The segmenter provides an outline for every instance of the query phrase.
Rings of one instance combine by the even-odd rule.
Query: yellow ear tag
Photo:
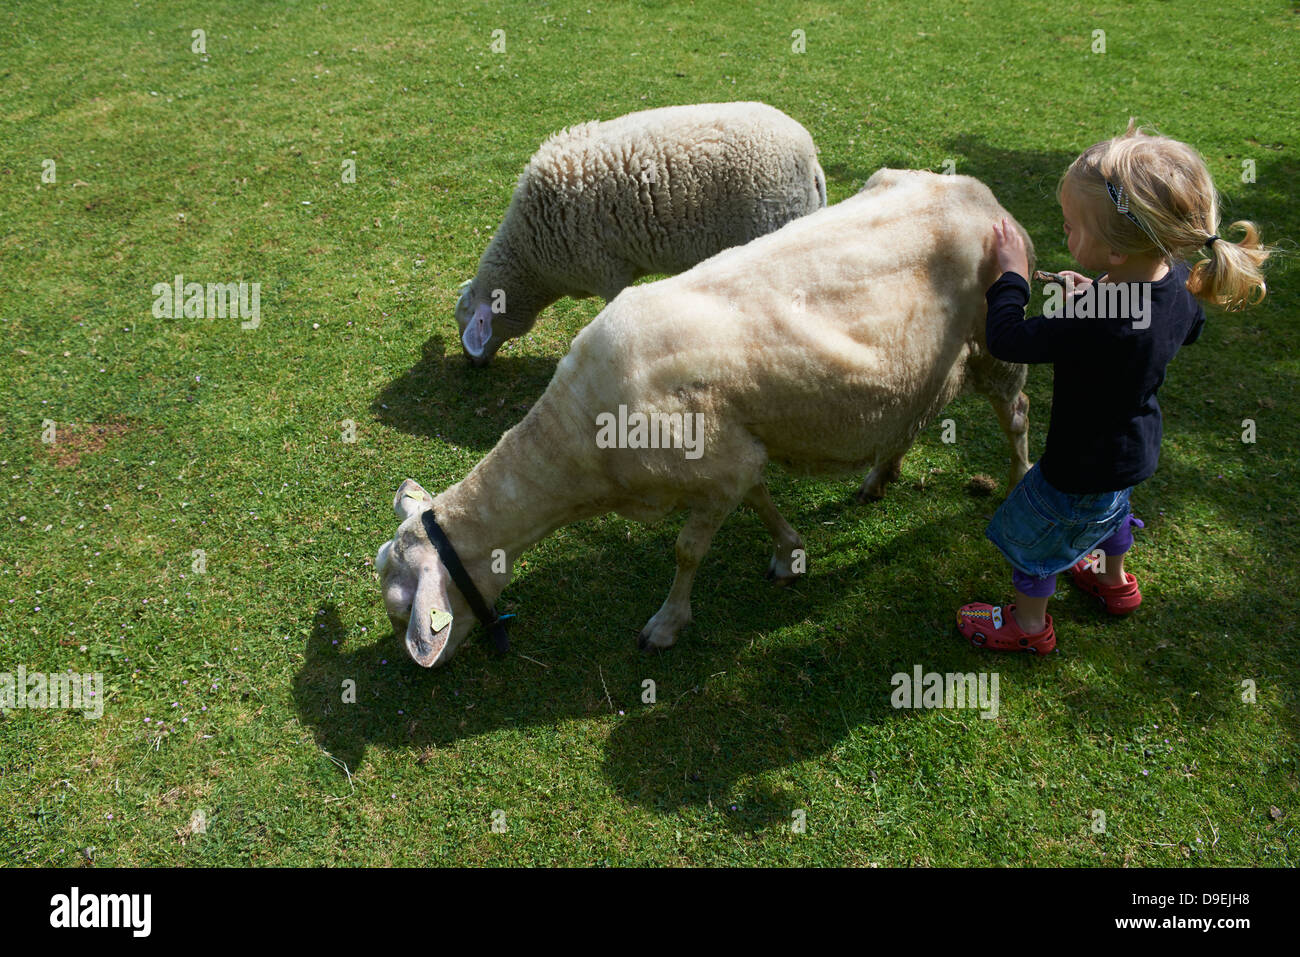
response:
[[[431,610],[431,629],[434,634],[438,633],[452,623],[453,617],[451,613],[447,611],[436,609]]]
[[[423,494],[419,494],[409,491],[404,493],[404,497],[413,499],[419,502],[425,501],[425,497]]]

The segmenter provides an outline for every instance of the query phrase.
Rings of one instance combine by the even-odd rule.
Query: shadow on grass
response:
[[[642,681],[652,679],[660,687],[659,700],[708,692],[709,678],[731,667],[737,649],[756,633],[798,623],[835,597],[815,581],[780,590],[762,580],[771,545],[752,513],[733,518],[720,535],[695,591],[696,624],[684,631],[675,649],[660,655],[637,652],[635,635],[661,602],[671,581],[676,520],[647,530],[649,541],[629,545],[622,521],[584,523],[569,530],[573,540],[562,557],[529,567],[511,586],[500,607],[517,612],[510,654],[497,657],[482,644],[480,628],[447,667],[427,673],[410,663],[400,637],[384,627],[382,636],[358,648],[333,603],[322,604],[311,619],[304,664],[295,678],[293,692],[303,722],[313,728],[320,746],[355,773],[368,746],[433,748],[507,727],[550,725],[572,718],[607,716],[620,709],[640,720]],[[778,674],[802,664],[803,654],[783,651],[764,662]],[[356,682],[356,704],[342,703],[345,681]],[[632,575],[615,556],[637,562]],[[736,586],[719,593],[719,583],[735,580]]]
[[[372,403],[371,412],[378,421],[402,433],[439,438],[460,447],[486,452],[492,448],[502,433],[518,422],[541,395],[554,372],[555,360],[550,357],[498,355],[487,369],[471,368],[453,334],[434,333],[422,346],[420,360],[409,370],[383,388]]]
[[[991,146],[979,137],[960,135],[950,139],[943,147],[944,155],[925,168],[937,173],[944,173],[947,160],[952,160],[955,173],[973,176],[988,185],[1003,204],[1036,236],[1040,236],[1038,217],[1033,214],[1034,209],[1040,208],[1046,219],[1054,220],[1055,233],[1060,233],[1059,210],[1055,198],[1056,183],[1077,154],[1060,151],[1006,150]],[[845,190],[856,193],[876,171],[882,168],[904,169],[915,168],[909,160],[893,154],[881,153],[875,165],[834,163],[823,164],[828,180]],[[1029,201],[1024,203],[1013,202],[1012,198],[1026,197]]]
[[[511,654],[497,658],[475,637],[446,668],[424,673],[408,661],[399,636],[388,634],[357,648],[332,604],[318,608],[293,695],[300,715],[323,749],[356,773],[369,746],[422,751],[510,728],[553,727],[578,718],[612,721],[602,764],[608,783],[624,800],[665,815],[687,806],[723,806],[728,827],[751,833],[789,820],[800,799],[752,776],[830,755],[862,728],[913,718],[890,707],[891,676],[921,663],[927,672],[999,671],[1004,695],[1036,695],[1059,702],[1042,733],[1060,735],[1067,724],[1122,737],[1150,722],[1151,712],[1176,699],[1185,720],[1204,724],[1228,714],[1237,677],[1262,674],[1255,652],[1236,637],[1253,608],[1238,595],[1186,608],[1187,589],[1168,581],[1168,596],[1149,602],[1141,618],[1110,620],[1063,581],[1056,615],[1065,632],[1063,654],[1044,660],[975,652],[958,638],[950,621],[955,605],[986,593],[991,567],[997,595],[1009,589],[994,550],[975,535],[994,500],[969,500],[956,521],[931,522],[857,548],[846,562],[819,572],[816,547],[846,548],[845,540],[812,542],[823,523],[844,518],[849,506],[837,501],[789,513],[810,539],[811,577],[786,590],[761,580],[771,546],[755,516],[742,511],[725,525],[697,580],[694,623],[667,653],[647,656],[634,649],[637,630],[657,607],[670,582],[676,522],[654,527],[629,546],[624,522],[594,522],[572,527],[563,554],[533,564],[508,590],[504,607],[517,612]],[[1121,649],[1119,687],[1076,687],[1061,678],[1062,665],[1098,645]],[[884,779],[899,772],[891,761],[867,769],[855,758],[853,775]],[[968,556],[972,576],[950,584],[953,555]],[[341,690],[346,679],[356,682],[357,704],[341,704]],[[656,704],[641,703],[645,680],[656,682]],[[927,493],[913,486],[898,490],[910,506]],[[815,623],[795,641],[783,630]]]
[[[1126,119],[1117,117],[1112,127],[1101,125],[1080,140],[1077,151],[1006,149],[991,145],[981,137],[961,133],[944,143],[945,157],[938,157],[928,168],[941,173],[945,159],[952,159],[956,173],[973,176],[989,186],[1002,204],[1024,225],[1036,242],[1040,259],[1050,262],[1069,260],[1062,231],[1061,215],[1056,196],[1058,181],[1081,151],[1096,142],[1123,131]],[[1252,146],[1230,160],[1254,159],[1256,166],[1255,182],[1245,183],[1227,177],[1216,183],[1226,199],[1222,212],[1225,224],[1242,217],[1258,223],[1267,242],[1280,244],[1292,253],[1300,236],[1300,224],[1290,188],[1300,173],[1300,165],[1283,156],[1271,156],[1268,147]],[[910,162],[883,151],[874,166],[830,162],[822,164],[829,179],[843,189],[855,192],[880,168],[909,168]]]

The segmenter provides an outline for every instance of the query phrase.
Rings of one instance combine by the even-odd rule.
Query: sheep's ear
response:
[[[374,568],[377,573],[382,578],[390,562],[393,542],[391,540],[382,544],[378,551],[374,563]]]
[[[403,520],[419,513],[432,502],[432,498],[417,482],[408,478],[401,484],[396,493],[394,501],[394,511],[399,518]]]
[[[462,343],[467,353],[472,357],[476,359],[482,355],[485,347],[492,336],[492,314],[490,304],[486,303],[480,303],[466,326],[462,335]]]
[[[432,667],[444,651],[452,633],[453,619],[447,585],[447,577],[440,562],[421,571],[414,599],[405,639],[408,651],[414,661],[423,667]]]

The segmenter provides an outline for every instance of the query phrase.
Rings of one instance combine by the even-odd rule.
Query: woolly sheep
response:
[[[465,285],[455,310],[463,350],[474,366],[486,365],[505,340],[526,334],[543,308],[564,296],[585,297],[595,294],[610,300],[639,277],[653,273],[678,273],[721,251],[777,229],[796,218],[826,206],[825,181],[810,134],[786,113],[760,102],[741,102],[670,107],[637,112],[610,121],[583,123],[551,136],[538,150],[520,176],[504,220],[482,256],[476,276]]]
[[[804,570],[802,540],[775,508],[762,478],[769,459],[808,474],[894,464],[920,431],[967,383],[990,398],[1012,451],[1011,485],[1028,470],[1026,368],[991,358],[984,345],[985,290],[997,276],[991,229],[1006,214],[987,187],[968,177],[882,170],[854,197],[715,257],[674,278],[627,289],[576,337],[539,401],[462,480],[433,498],[413,480],[402,482],[393,505],[402,523],[376,558],[388,613],[414,660],[425,667],[447,661],[476,621],[424,531],[421,514],[430,507],[489,606],[509,582],[511,567],[522,552],[563,525],[612,511],[639,522],[657,522],[679,507],[689,512],[676,543],[677,573],[665,602],[640,633],[641,648],[667,648],[691,617],[689,597],[696,570],[722,520],[742,501],[756,511],[776,543],[767,575],[784,582]],[[679,417],[656,431],[653,449],[631,417],[651,413]],[[599,441],[614,418],[628,426],[620,449]]]

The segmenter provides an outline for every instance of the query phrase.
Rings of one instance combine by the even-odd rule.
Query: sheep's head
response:
[[[503,313],[494,313],[491,300],[485,296],[476,296],[473,280],[464,284],[456,306],[455,314],[460,333],[462,348],[472,365],[479,367],[486,366],[506,339],[510,337],[507,331],[508,321]]]
[[[474,614],[456,586],[424,529],[421,516],[432,504],[432,497],[416,482],[407,478],[398,489],[394,501],[394,509],[401,522],[393,539],[381,546],[375,560],[387,612],[395,631],[404,633],[407,650],[413,659],[424,668],[443,664],[451,658],[475,625]]]

